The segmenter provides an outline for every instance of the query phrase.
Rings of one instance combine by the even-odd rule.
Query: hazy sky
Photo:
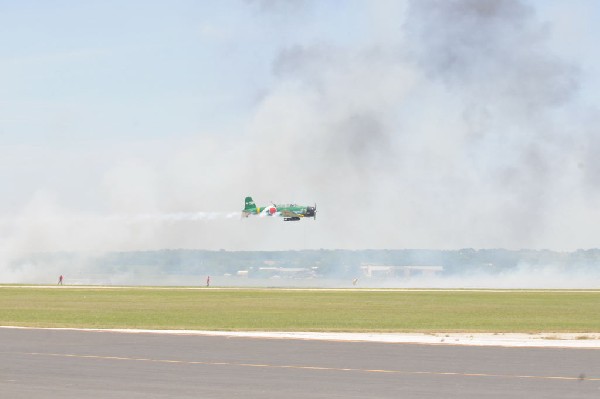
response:
[[[526,0],[302,1],[255,0],[241,1],[0,1],[0,252],[79,250],[122,250],[176,248],[266,250],[318,248],[545,248],[565,250],[600,246],[600,115],[598,95],[600,91],[600,4],[596,1]],[[244,196],[251,194],[259,205],[275,202],[318,203],[318,219],[290,223],[267,219],[242,220],[229,214],[242,209]]]

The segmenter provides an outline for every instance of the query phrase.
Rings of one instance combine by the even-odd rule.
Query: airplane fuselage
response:
[[[305,206],[294,204],[273,204],[263,207],[256,207],[251,197],[246,197],[246,203],[245,208],[243,211],[243,215],[247,217],[250,215],[262,215],[283,217],[283,221],[299,221],[301,218],[310,217],[316,218],[316,206]]]

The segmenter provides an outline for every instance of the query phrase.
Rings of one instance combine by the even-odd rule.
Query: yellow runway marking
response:
[[[473,377],[496,378],[519,379],[560,380],[569,381],[600,381],[600,378],[592,378],[580,376],[551,376],[529,375],[494,374],[488,373],[471,373],[449,372],[393,370],[379,369],[343,368],[315,366],[262,364],[248,363],[222,362],[196,361],[142,358],[92,355],[45,353],[30,352],[32,353],[20,353],[22,354],[34,356],[46,356],[72,358],[107,360],[132,361],[160,363],[168,363],[192,365],[207,365],[262,368],[283,369],[314,370],[352,372],[415,375],[451,376],[468,377]]]

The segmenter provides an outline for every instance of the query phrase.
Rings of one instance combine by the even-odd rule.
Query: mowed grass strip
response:
[[[539,292],[407,291],[336,291],[320,290],[312,291],[265,289],[214,290],[158,289],[131,289],[59,288],[53,289],[0,287],[0,325],[46,327],[171,329],[271,331],[412,332],[600,332],[600,292]]]

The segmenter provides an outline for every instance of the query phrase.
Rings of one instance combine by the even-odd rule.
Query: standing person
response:
[[[210,285],[210,276],[207,276],[206,283],[206,287],[209,287]]]
[[[58,285],[63,285],[63,275],[61,275],[59,276]]]

